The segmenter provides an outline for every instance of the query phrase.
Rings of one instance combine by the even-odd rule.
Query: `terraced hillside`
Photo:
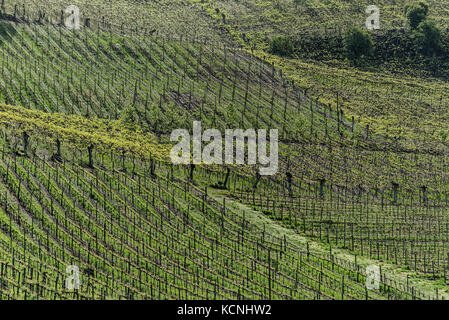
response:
[[[91,2],[86,7],[91,26],[69,31],[58,24],[65,2],[52,1],[44,11],[41,1],[14,2],[5,0],[0,31],[0,149],[0,299],[440,299],[448,298],[446,280],[449,225],[447,155],[444,80],[407,78],[397,73],[381,80],[375,72],[361,71],[338,62],[332,69],[327,63],[278,58],[248,45],[248,31],[242,21],[252,25],[253,16],[240,16],[246,11],[261,15],[259,6],[271,7],[271,2],[251,1],[233,4],[223,1],[117,1],[110,5]],[[173,166],[168,156],[171,146],[167,135],[175,128],[191,129],[193,120],[201,120],[204,128],[275,128],[280,131],[280,167],[276,176],[260,177],[255,166]],[[81,268],[81,290],[66,289],[67,268],[70,264]],[[381,265],[380,289],[367,289],[366,265]],[[279,18],[279,29],[295,8],[291,2],[278,1],[273,7],[286,14]],[[319,3],[307,2],[297,10],[318,12]],[[115,8],[131,14],[117,17]]]
[[[309,245],[293,243],[282,237],[267,232],[251,220],[251,214],[224,200],[221,204],[211,195],[191,183],[186,168],[171,166],[164,157],[150,162],[144,158],[119,157],[105,148],[96,148],[92,164],[88,165],[86,153],[77,154],[73,149],[78,147],[67,140],[62,145],[61,160],[44,156],[52,147],[46,134],[32,136],[35,146],[27,154],[19,153],[17,145],[11,144],[17,131],[5,129],[2,135],[2,156],[0,162],[1,216],[1,298],[48,299],[64,299],[68,298],[91,299],[125,298],[130,299],[245,299],[331,299],[426,298],[420,290],[406,289],[398,282],[385,276],[380,292],[368,292],[364,286],[364,269],[355,264],[309,249]],[[83,285],[81,290],[72,292],[63,288],[66,265],[77,265],[82,271]],[[2,106],[2,119],[9,117],[9,124],[19,125],[21,110],[15,107]],[[217,174],[205,168],[196,172],[195,180],[213,182]],[[82,120],[85,128],[99,126],[97,121]],[[64,116],[55,114],[55,127],[64,126],[56,120]],[[52,119],[45,112],[34,115]],[[154,143],[154,149],[165,148]]]
[[[235,127],[250,128],[279,128],[281,138],[290,143],[281,150],[285,171],[289,155],[303,149],[301,158],[308,165],[300,165],[297,160],[292,167],[293,175],[298,178],[304,175],[306,169],[311,179],[325,178],[341,182],[341,174],[335,174],[328,165],[329,160],[344,169],[345,153],[366,148],[368,156],[382,144],[381,151],[391,151],[391,155],[378,164],[379,174],[389,179],[394,172],[391,167],[396,166],[397,157],[408,159],[406,155],[396,155],[395,150],[410,152],[424,148],[441,155],[446,153],[445,147],[431,141],[423,143],[413,140],[413,144],[396,141],[388,137],[366,135],[366,129],[346,118],[340,106],[318,104],[303,91],[282,78],[272,66],[242,51],[225,47],[217,48],[208,44],[195,44],[183,41],[154,38],[143,40],[139,37],[119,36],[114,33],[86,31],[74,32],[51,26],[30,25],[22,23],[3,23],[2,65],[3,75],[0,88],[0,101],[49,112],[58,112],[110,119],[120,119],[160,134],[167,134],[177,128],[191,128],[194,119],[203,121],[203,127],[214,127],[222,130]],[[417,174],[424,176],[417,181],[435,189],[445,184],[445,178],[440,182],[410,165],[408,170],[398,175],[398,183],[405,184],[410,189],[418,188],[410,177]],[[374,160],[368,161],[355,159],[354,175],[344,174],[349,186],[360,183],[359,175],[363,175]],[[366,180],[364,188],[387,188],[390,182],[386,180],[384,185],[376,185],[376,181]],[[335,146],[333,150],[321,149],[320,144],[324,141]],[[436,157],[436,164],[444,160]]]
[[[404,7],[412,1],[404,0],[382,0],[373,2],[361,0],[349,1],[303,0],[278,0],[274,1],[264,0],[253,0],[236,2],[232,0],[190,0],[206,9],[218,23],[237,29],[233,34],[244,35],[248,41],[258,42],[275,34],[282,35],[298,35],[302,36],[307,34],[344,32],[346,28],[354,25],[363,27],[368,16],[365,9],[370,5],[375,5],[379,7],[381,16],[381,25],[382,29],[406,28],[406,20],[404,16]],[[446,1],[428,0],[431,18],[446,26],[449,16],[449,6]]]
[[[165,0],[155,1],[120,0],[111,3],[98,0],[91,1],[81,0],[53,0],[46,2],[45,10],[41,0],[18,1],[6,0],[3,3],[4,12],[13,13],[15,8],[17,17],[28,19],[39,19],[39,13],[45,13],[41,20],[61,21],[61,11],[70,5],[80,6],[82,19],[90,18],[92,25],[99,25],[104,22],[116,26],[123,26],[131,30],[153,30],[162,34],[176,34],[190,37],[194,35],[212,40],[229,41],[233,38],[242,37],[248,42],[258,42],[276,34],[288,35],[322,33],[342,32],[351,25],[363,26],[367,17],[366,8],[372,2],[359,0],[353,1],[295,0],[251,0],[238,2],[231,0],[185,0],[169,1]],[[375,3],[381,10],[382,27],[389,29],[406,27],[406,22],[403,12],[408,0],[382,0]],[[449,18],[449,6],[443,1],[429,0],[430,16],[442,25],[446,25]]]

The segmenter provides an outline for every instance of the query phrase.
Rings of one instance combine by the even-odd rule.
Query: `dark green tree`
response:
[[[406,17],[410,26],[412,30],[416,29],[419,25],[422,22],[426,19],[428,12],[429,8],[427,3],[423,1],[418,1],[420,2],[416,2],[406,5],[405,8]]]
[[[288,37],[283,36],[280,36],[273,38],[270,43],[270,53],[276,54],[282,56],[289,56],[293,54],[294,48],[293,41]]]
[[[129,129],[135,129],[139,122],[138,112],[136,108],[132,106],[127,107],[121,111],[120,119],[124,126],[128,128]]]
[[[435,56],[440,52],[441,48],[441,32],[435,22],[430,20],[425,20],[419,24],[416,30],[414,30],[412,36],[414,40],[415,44],[420,52],[425,55],[430,56]]]

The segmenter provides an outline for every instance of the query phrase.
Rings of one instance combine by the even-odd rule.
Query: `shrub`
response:
[[[428,4],[422,1],[418,2],[417,2],[407,5],[405,8],[406,16],[409,24],[412,30],[416,29],[419,25],[422,22],[426,19],[428,12]]]
[[[360,28],[355,27],[348,30],[345,35],[344,40],[344,45],[346,54],[349,59],[354,61],[359,59],[365,56],[369,56],[373,54],[373,43],[371,37],[367,32],[360,29]]]
[[[441,32],[434,21],[429,20],[425,20],[418,25],[417,29],[413,32],[412,36],[415,42],[415,44],[421,52],[425,55],[429,56],[433,56],[439,53],[441,48]]]
[[[276,54],[282,56],[291,56],[293,53],[294,49],[293,42],[290,37],[279,36],[274,38],[273,38],[270,43],[270,53]]]

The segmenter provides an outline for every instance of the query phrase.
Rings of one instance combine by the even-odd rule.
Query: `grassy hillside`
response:
[[[381,29],[405,28],[407,24],[404,15],[404,6],[411,1],[405,0],[384,0],[373,2],[363,0],[347,1],[305,0],[251,0],[238,2],[231,0],[190,0],[200,5],[212,15],[219,24],[227,25],[235,29],[234,34],[244,35],[249,42],[259,43],[274,35],[295,35],[299,36],[328,33],[343,32],[347,28],[353,26],[363,27],[368,16],[365,12],[368,5],[375,5],[379,7],[381,20]],[[430,11],[428,15],[442,25],[446,25],[449,18],[449,5],[444,1],[428,0]],[[226,15],[224,20],[222,14]]]
[[[211,40],[222,41],[228,38],[225,33],[215,26],[207,15],[203,13],[200,7],[187,0],[179,0],[175,1],[165,0],[152,1],[118,0],[107,2],[99,0],[90,1],[82,0],[69,1],[65,0],[51,0],[44,3],[38,0],[24,1],[18,1],[4,0],[4,12],[13,15],[15,11],[17,18],[42,22],[61,23],[61,11],[71,5],[77,5],[80,9],[81,22],[83,26],[88,18],[92,27],[103,27],[107,25],[119,30],[131,32],[146,32],[154,34],[168,35],[169,34],[193,38],[193,37],[206,38]]]
[[[193,119],[203,120],[205,126],[220,128],[239,126],[253,128],[280,127],[283,137],[293,139],[301,133],[301,127],[296,125],[299,120],[309,118],[310,108],[298,109],[298,104],[312,103],[312,108],[319,110],[323,107],[311,102],[287,82],[268,64],[240,50],[200,43],[193,43],[163,38],[150,38],[121,36],[111,32],[97,32],[86,30],[72,32],[58,27],[43,26],[14,23],[5,23],[1,26],[2,80],[0,86],[0,101],[46,111],[114,119],[123,118],[159,133],[168,133],[179,127],[191,127]]]
[[[365,3],[360,2],[325,4],[318,1],[304,1],[296,7],[292,1],[246,1],[238,4],[222,1],[199,2],[216,21],[218,25],[222,24],[210,8],[219,8],[221,13],[227,6],[230,13],[228,26],[237,41],[248,39],[251,32],[257,33],[255,29],[263,29],[264,37],[256,37],[248,42],[248,46],[256,45],[260,50],[252,51],[257,57],[265,59],[283,72],[287,79],[293,80],[298,87],[320,102],[343,110],[347,119],[354,118],[363,130],[368,127],[371,132],[388,138],[399,144],[421,148],[428,143],[447,145],[447,124],[446,107],[448,103],[447,90],[447,56],[439,58],[430,63],[426,57],[416,56],[405,49],[410,43],[399,29],[406,26],[403,9],[408,1],[386,1],[378,4],[380,8],[391,8],[381,15],[383,21],[401,21],[401,23],[383,26],[375,38],[376,51],[374,63],[359,69],[344,58],[343,33],[351,24],[344,24],[345,18],[356,19],[364,23],[366,14],[364,13]],[[276,34],[298,36],[299,46],[293,57],[288,58],[267,54],[269,40]],[[333,28],[340,28],[342,32],[336,32],[328,27],[327,32],[311,32],[304,34],[300,31],[312,29],[303,27],[298,28],[292,27],[294,19],[302,19],[308,23],[324,29],[324,25],[316,22],[329,16]],[[430,18],[437,20],[441,28],[445,28],[446,11],[443,3],[429,1]],[[268,12],[277,12],[277,19],[264,21]],[[335,17],[329,13],[335,10],[339,13]],[[443,33],[443,41],[447,42],[447,34]],[[301,15],[295,14],[301,10],[307,13]],[[339,19],[338,23],[331,18]]]
[[[261,226],[247,219],[249,214],[223,202],[219,203],[205,191],[190,184],[183,167],[174,167],[163,160],[157,162],[154,177],[147,172],[150,164],[147,160],[125,157],[125,171],[119,169],[121,159],[98,140],[93,167],[86,167],[86,157],[72,150],[77,145],[70,142],[63,143],[63,161],[54,161],[42,156],[52,146],[44,139],[35,138],[40,144],[26,155],[17,155],[11,142],[16,132],[4,129],[1,140],[3,145],[0,165],[1,277],[2,284],[0,294],[2,298],[49,299],[79,298],[184,299],[228,298],[317,299],[343,298],[347,299],[410,298],[423,294],[406,292],[391,279],[385,278],[380,292],[365,292],[363,269],[309,248],[308,244],[299,247],[283,238],[262,231]],[[78,265],[82,269],[83,288],[75,294],[62,288],[67,264]],[[9,125],[19,126],[21,122],[13,120],[16,115],[16,107],[2,106],[1,119],[8,119]],[[195,179],[211,182],[214,178],[206,168],[196,172]],[[41,113],[33,113],[36,118],[44,117],[55,124],[62,115]],[[99,122],[84,120],[83,125],[89,131],[97,131]],[[102,127],[115,125],[104,120]],[[67,159],[66,154],[71,154],[73,159]]]

